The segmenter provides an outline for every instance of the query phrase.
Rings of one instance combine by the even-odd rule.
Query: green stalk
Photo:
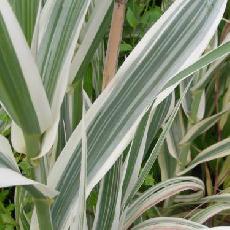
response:
[[[41,136],[39,135],[28,135],[24,134],[26,145],[28,160],[31,164],[33,168],[32,171],[32,175],[33,179],[42,183],[44,183],[44,177],[42,181],[42,176],[45,173],[41,171],[45,169],[44,168],[40,158],[35,160],[32,158],[37,157],[39,153],[41,148]],[[39,196],[35,196],[35,195],[32,190],[31,193],[32,197],[33,196],[34,203],[38,220],[39,228],[41,230],[52,230],[53,228],[50,210],[50,205],[51,203],[49,199],[43,198],[36,198]]]
[[[20,198],[21,186],[20,188],[19,186],[15,188],[15,213],[16,229],[20,230],[19,229],[19,225],[20,213]]]
[[[42,199],[38,199],[34,198],[34,202],[38,219],[39,227],[40,230],[53,230],[51,217],[50,210],[50,202],[48,200]]]

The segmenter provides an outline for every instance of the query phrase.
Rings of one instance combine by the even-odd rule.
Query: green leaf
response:
[[[190,218],[190,220],[201,224],[204,223],[210,218],[218,214],[223,211],[230,210],[230,206],[229,204],[225,204],[221,203],[219,204],[210,205],[209,207],[208,207],[199,211],[194,215]]]
[[[159,19],[162,13],[160,8],[158,7],[154,7],[156,8],[153,8],[147,11],[146,12],[141,18],[141,23],[144,24],[142,25],[146,27],[147,25],[147,27],[152,25],[153,23]]]
[[[82,118],[82,151],[81,162],[80,181],[79,195],[78,202],[78,211],[73,224],[71,227],[73,229],[85,229],[86,219],[86,201],[87,197],[86,195],[87,175],[87,133],[85,125],[85,114],[86,110],[85,107],[85,103],[83,99]]]
[[[126,18],[130,26],[135,29],[137,27],[138,23],[138,21],[135,15],[130,7],[128,7],[126,15]]]
[[[51,124],[51,113],[49,104],[40,76],[39,72],[33,57],[22,32],[9,4],[6,0],[2,0],[0,7],[0,31],[1,35],[0,40],[0,101],[11,117],[22,129],[28,135],[38,135],[44,132]]]
[[[126,43],[121,43],[120,48],[120,52],[127,52],[132,50],[133,48],[130,44]]]
[[[215,125],[218,120],[225,114],[229,111],[229,108],[221,112],[210,117],[206,118],[203,120],[197,123],[193,126],[192,126],[181,140],[180,143],[180,145],[185,145],[190,143],[197,137],[208,130]]]
[[[40,3],[40,0],[9,0],[9,2],[11,5],[19,22],[27,41],[30,47],[31,44],[34,32],[34,28],[36,21]]]
[[[142,223],[138,225],[134,226],[133,230],[145,230],[150,229],[159,230],[171,228],[169,229],[191,230],[196,230],[209,229],[209,228],[203,225],[184,219],[180,218],[166,217],[160,217],[158,218],[154,218],[147,220]]]
[[[83,25],[90,1],[78,0],[57,0],[48,2],[43,9],[40,20],[41,26],[39,33],[38,46],[37,61],[42,80],[47,94],[48,99],[51,105],[51,109],[55,120],[58,119],[60,109],[65,93],[67,89],[68,79],[71,63],[82,26]]]
[[[117,162],[106,175],[103,179],[100,184],[100,188],[99,192],[97,205],[96,210],[96,214],[93,227],[93,230],[103,230],[112,229],[112,225],[115,217],[115,214],[116,204],[118,200],[118,194],[120,187],[121,168],[122,164],[122,158],[117,161]]]
[[[149,175],[145,178],[144,185],[149,186],[153,186],[156,182],[152,176],[150,175]]]
[[[182,191],[189,190],[204,190],[204,185],[202,181],[193,177],[180,177],[171,179],[168,180],[160,183],[147,190],[142,194],[128,206],[127,207],[125,211],[124,209],[125,216],[124,225],[124,229],[128,229],[131,224],[142,214],[148,209],[166,199]]]
[[[165,143],[162,147],[162,149],[158,157],[158,162],[160,167],[161,173],[161,181],[164,181],[171,178],[175,176],[177,163],[176,159],[171,156],[168,150],[167,144]]]
[[[192,91],[195,92],[200,90],[205,89],[205,88],[210,81],[217,68],[221,67],[220,66],[223,62],[228,56],[228,55],[221,58],[212,64],[208,70],[202,78],[193,86]],[[230,34],[228,34],[224,40],[222,44],[222,45],[229,42],[230,40]]]
[[[142,166],[142,162],[155,136],[159,130],[163,122],[167,116],[168,111],[170,110],[171,102],[172,97],[167,97],[156,109],[154,106],[148,110],[146,114],[143,117],[137,129],[129,151],[130,156],[129,159],[123,186],[123,199],[125,200],[133,188],[138,179],[139,172]]]
[[[132,188],[129,192],[128,196],[126,198],[125,203],[126,205],[130,203],[135,195],[136,194],[143,183],[146,177],[149,173],[154,163],[157,158],[164,143],[164,141],[168,132],[170,129],[176,116],[181,104],[190,86],[191,82],[191,80],[189,85],[188,83],[188,85],[180,99],[177,103],[170,116],[168,120],[164,126],[162,132],[159,137],[156,144],[151,152],[149,157],[141,171],[139,176]]]
[[[186,169],[178,173],[178,175],[182,175],[189,171],[198,165],[205,162],[220,158],[230,155],[230,138],[227,138],[215,144],[210,146],[201,152],[187,165]]]
[[[85,32],[81,42],[74,56],[71,64],[69,84],[72,83],[73,87],[77,86],[79,79],[82,79],[95,52],[100,45],[108,29],[111,20],[113,5],[113,0],[97,0],[94,7],[89,19],[85,26]]]

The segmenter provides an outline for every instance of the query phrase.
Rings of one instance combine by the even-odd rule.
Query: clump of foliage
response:
[[[226,0],[165,0],[161,1],[147,0],[55,0],[1,0],[0,9],[0,160],[0,229],[94,229],[106,230],[147,229],[207,229],[222,225],[229,226],[230,172],[228,165],[230,161],[230,116],[229,62],[230,44],[230,2]]]

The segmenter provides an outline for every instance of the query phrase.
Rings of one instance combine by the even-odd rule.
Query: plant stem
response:
[[[103,89],[104,89],[114,76],[116,72],[117,68],[119,51],[120,44],[122,36],[124,20],[125,16],[125,9],[126,1],[124,0],[116,0],[114,7],[111,25],[108,42],[106,54],[106,57],[104,65],[103,78]]]
[[[51,230],[53,229],[52,224],[50,210],[50,205],[47,200],[39,199],[34,199],[34,203],[36,208],[36,211],[38,219],[39,227],[40,230]]]
[[[33,160],[32,158],[36,157],[39,154],[41,146],[41,136],[39,135],[28,135],[24,134],[26,145],[27,154],[28,158],[28,162],[32,165],[32,178],[37,181],[42,183],[42,172],[42,167],[41,163],[42,159]],[[50,201],[46,198],[45,197],[40,199],[33,197],[35,207],[38,220],[39,228],[41,230],[51,230],[53,229],[52,225],[52,221],[50,211]],[[32,192],[31,195],[33,196]]]

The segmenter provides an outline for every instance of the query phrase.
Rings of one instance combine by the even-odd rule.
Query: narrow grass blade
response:
[[[149,130],[150,124],[152,120],[154,112],[154,109],[149,109],[149,111],[145,114],[140,123],[138,127],[134,136],[134,138],[130,147],[129,154],[128,166],[126,172],[125,178],[123,186],[123,198],[125,201],[127,197],[127,193],[128,195],[132,189],[138,178],[139,172],[141,168],[141,166],[145,151],[147,136]]]
[[[2,0],[0,6],[0,28],[1,32],[0,43],[0,100],[4,107],[12,118],[17,124],[19,126],[28,134],[42,134],[51,124],[51,113],[49,104],[40,76],[38,69],[23,34],[11,8],[7,0]]]
[[[161,127],[167,120],[173,109],[175,105],[175,96],[174,91],[172,94],[167,97],[155,108],[155,112],[154,114],[149,128],[148,135],[146,143],[145,154],[149,149],[149,148],[152,143],[154,138]]]
[[[57,119],[60,112],[60,108],[66,91],[69,78],[70,67],[74,52],[85,18],[91,0],[48,0],[42,12],[40,23],[40,29],[38,43],[38,47],[37,60],[39,68],[48,99],[51,105],[51,109],[55,120]]]
[[[75,218],[76,218],[76,224],[75,226],[75,222],[73,226],[70,226],[74,228],[72,229],[75,229],[80,230],[85,229],[86,217],[86,201],[87,197],[86,193],[87,177],[87,131],[85,125],[85,103],[83,99],[82,119],[82,150],[81,163],[80,182],[79,192],[78,205],[77,214]]]
[[[226,56],[225,56],[221,58],[212,64],[204,76],[205,77],[203,77],[193,86],[192,91],[195,92],[201,90],[205,88],[215,72],[216,69],[221,65],[228,55]],[[224,44],[230,41],[230,33],[228,33],[228,34],[224,40],[222,44]]]
[[[100,184],[99,196],[97,205],[96,210],[96,214],[93,227],[93,230],[103,230],[112,229],[112,226],[115,215],[116,204],[118,200],[118,195],[120,183],[121,171],[122,162],[122,158],[117,161],[117,162],[111,169],[108,173],[105,178],[103,178]]]
[[[190,143],[197,137],[208,130],[212,127],[219,121],[221,117],[229,111],[229,109],[226,110],[221,112],[210,117],[206,118],[203,120],[197,123],[189,129],[189,130],[181,140],[180,143],[180,145],[185,145]]]
[[[128,229],[128,228],[135,220],[136,219],[148,209],[166,199],[182,191],[189,190],[204,190],[204,185],[202,181],[193,177],[179,177],[177,178],[169,179],[169,180],[159,183],[160,184],[154,186],[146,191],[142,194],[127,207],[127,211],[123,211],[126,213],[126,217],[124,223],[124,229]]]
[[[182,149],[180,148],[179,143],[181,139],[184,135],[185,131],[185,126],[182,115],[181,110],[179,110],[177,115],[175,118],[171,128],[170,129],[166,137],[169,153],[171,154],[171,156],[180,161]],[[188,155],[185,151],[183,154],[183,155],[187,156]]]
[[[147,220],[142,223],[138,225],[133,227],[132,230],[150,230],[154,229],[155,230],[170,229],[177,230],[175,229],[186,230],[196,230],[209,229],[209,228],[203,225],[184,219],[180,218],[161,217],[159,218],[154,218]]]
[[[70,75],[69,82],[75,85],[78,80],[83,76],[85,70],[92,59],[92,57],[108,28],[112,13],[113,4],[113,0],[96,0],[95,3],[92,14],[90,16],[89,20],[86,24],[86,30],[81,42],[78,48],[71,64]]]
[[[190,86],[191,82],[191,80],[189,85],[188,83],[188,85],[180,99],[177,103],[170,116],[167,122],[163,128],[162,132],[148,159],[141,171],[137,181],[128,195],[126,200],[125,201],[126,205],[131,202],[133,198],[143,183],[146,177],[150,171],[153,165],[153,164],[157,158],[164,143],[164,141],[168,132],[171,127],[179,109],[182,102]]]
[[[178,173],[178,175],[182,175],[189,171],[198,165],[204,162],[224,157],[229,155],[230,153],[230,138],[227,138],[215,144],[210,146],[201,152],[187,165],[186,169]]]
[[[163,145],[160,153],[158,157],[158,161],[161,172],[161,181],[164,181],[171,178],[175,176],[176,172],[177,163],[176,159],[171,156],[168,150],[167,144],[165,142],[164,145]]]
[[[190,218],[190,220],[201,224],[205,223],[208,219],[220,213],[221,212],[228,210],[230,210],[230,206],[229,204],[225,204],[221,203],[219,204],[210,205],[209,207],[208,207],[204,209],[199,211],[194,215]]]

